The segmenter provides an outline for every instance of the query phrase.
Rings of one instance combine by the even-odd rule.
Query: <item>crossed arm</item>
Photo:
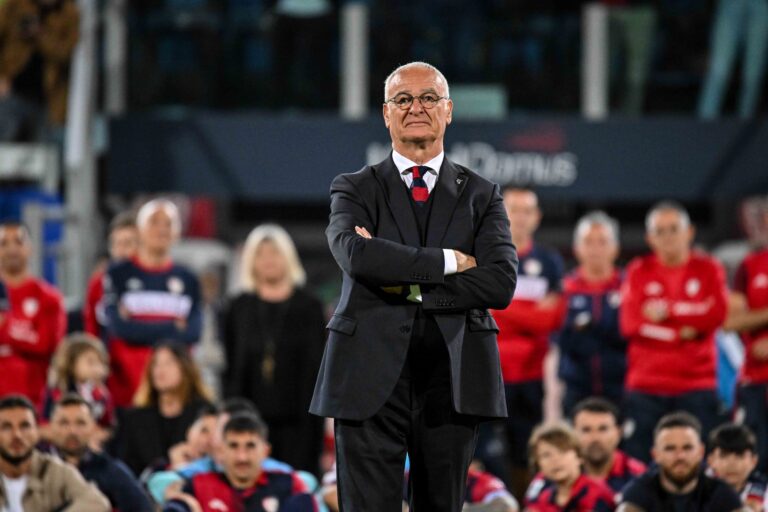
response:
[[[346,175],[335,178],[331,188],[331,216],[326,233],[331,251],[341,269],[357,280],[367,284],[381,287],[418,284],[422,286],[424,310],[463,311],[473,308],[489,308],[502,309],[508,305],[514,291],[516,281],[517,255],[510,239],[508,219],[504,210],[498,186],[494,188],[489,202],[475,231],[474,252],[471,256],[456,250],[458,274],[444,275],[444,257],[442,248],[414,247],[376,237],[368,238],[374,223],[359,192]]]

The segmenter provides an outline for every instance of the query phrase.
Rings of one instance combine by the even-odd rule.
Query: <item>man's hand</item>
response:
[[[473,256],[465,254],[457,250],[453,250],[456,257],[457,265],[457,272],[462,272],[468,270],[477,266],[476,260]]]
[[[643,307],[643,316],[648,320],[655,323],[659,323],[668,318],[669,315],[667,302],[662,299],[652,299],[647,301],[646,301]]]
[[[751,346],[750,351],[753,356],[758,360],[763,361],[768,360],[768,336],[759,339]]]
[[[175,326],[178,331],[182,332],[186,330],[188,325],[187,319],[183,317],[177,317],[174,321]]]
[[[689,326],[685,326],[681,328],[679,332],[681,339],[686,340],[692,340],[696,338],[698,334],[697,330],[693,327]]]
[[[356,226],[355,229],[356,233],[364,238],[368,239],[372,239],[372,235],[368,232],[366,228],[358,226]]]
[[[749,512],[764,512],[764,508],[762,503],[757,499],[753,499],[746,500],[744,511]]]
[[[181,501],[186,504],[191,512],[203,512],[202,506],[199,503],[194,496],[186,493],[178,492],[180,493],[173,494],[170,499],[173,499]]]

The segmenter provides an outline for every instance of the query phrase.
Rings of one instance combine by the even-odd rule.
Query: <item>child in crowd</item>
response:
[[[759,512],[768,511],[768,481],[761,475],[755,471],[758,461],[756,437],[749,428],[743,425],[725,424],[715,429],[710,435],[710,453],[707,460],[709,467],[709,472],[728,483],[740,496],[743,503],[750,511]]]
[[[110,437],[114,426],[114,409],[112,400],[105,383],[109,368],[108,355],[100,339],[85,333],[75,333],[66,337],[59,345],[53,358],[49,375],[49,384],[45,390],[42,402],[41,421],[47,424],[54,405],[65,393],[74,392],[81,395],[91,406],[99,428],[91,448],[98,449]],[[48,428],[43,428],[44,435]]]
[[[539,426],[533,432],[529,442],[529,451],[533,468],[542,474],[543,480],[536,479],[526,494],[524,512],[608,512],[616,509],[612,491],[607,485],[584,474],[582,470],[582,461],[579,443],[576,434],[568,425],[558,423]]]

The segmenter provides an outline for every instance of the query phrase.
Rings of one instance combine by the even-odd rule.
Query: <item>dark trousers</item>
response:
[[[768,469],[768,384],[754,384],[739,387],[737,393],[738,408],[743,410],[744,416],[743,423],[751,429],[757,438],[758,460],[758,469],[764,472]]]
[[[341,512],[393,512],[402,508],[404,480],[404,467],[406,452],[410,458],[409,500],[411,512],[459,512],[462,508],[468,468],[475,448],[478,426],[477,418],[456,413],[451,402],[450,376],[447,348],[432,317],[418,315],[416,321],[407,360],[401,376],[387,402],[374,416],[363,421],[335,420],[339,503]]]
[[[650,462],[650,452],[653,442],[653,434],[656,424],[664,415],[680,410],[685,411],[695,416],[702,423],[702,439],[706,440],[709,433],[717,424],[719,419],[719,402],[715,390],[700,390],[673,396],[662,396],[632,391],[626,393],[624,407],[626,414],[625,436],[624,449],[628,454],[645,462]]]

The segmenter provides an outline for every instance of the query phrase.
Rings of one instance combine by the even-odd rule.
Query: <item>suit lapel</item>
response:
[[[407,189],[390,155],[387,159],[374,167],[374,174],[385,192],[386,201],[395,221],[403,242],[408,245],[417,247],[421,246],[420,238],[417,223],[411,207]]]
[[[459,199],[470,177],[446,158],[443,162],[433,194],[437,194],[433,198],[432,210],[429,216],[426,245],[428,247],[440,247]]]

